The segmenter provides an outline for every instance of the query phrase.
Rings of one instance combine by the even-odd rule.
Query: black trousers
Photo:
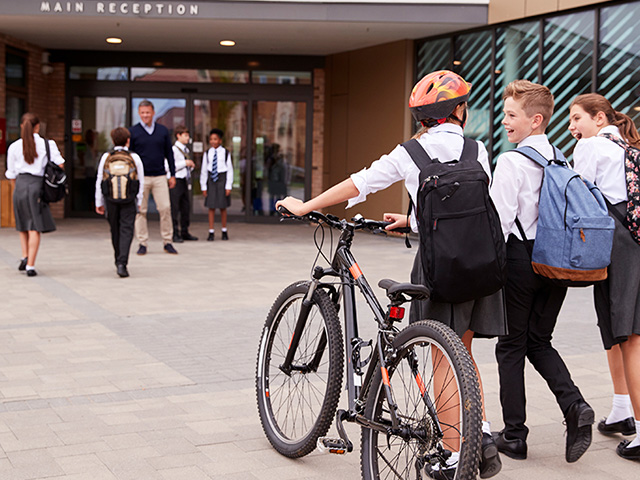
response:
[[[111,228],[111,233],[112,243],[114,250],[116,265],[121,264],[127,266],[130,249],[134,234],[134,227],[137,210],[135,200],[125,203],[116,203],[106,200],[106,216]]]
[[[562,359],[551,343],[552,335],[567,289],[550,284],[534,273],[531,264],[531,258],[525,244],[512,235],[507,241],[508,275],[505,290],[508,330],[508,335],[500,337],[496,346],[496,356],[498,364],[501,403],[506,436],[526,440],[528,429],[525,424],[526,418],[526,401],[524,371],[526,357],[545,380],[565,415],[572,403],[583,398],[579,390],[573,382],[570,373]]]
[[[187,180],[182,178],[176,178],[176,184],[174,188],[170,190],[171,211],[174,235],[180,236],[188,233],[188,229],[190,222],[190,197]]]

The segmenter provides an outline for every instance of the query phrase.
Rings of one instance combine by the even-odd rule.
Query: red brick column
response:
[[[313,75],[314,81],[313,124],[313,136],[311,196],[314,197],[320,194],[324,189],[323,181],[324,151],[324,132],[325,110],[325,69],[314,69]]]

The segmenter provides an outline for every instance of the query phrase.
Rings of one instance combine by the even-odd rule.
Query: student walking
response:
[[[227,208],[230,203],[230,196],[233,183],[233,166],[230,153],[222,144],[224,134],[222,130],[215,128],[210,131],[209,138],[210,148],[203,156],[200,179],[201,189],[205,198],[205,205],[208,209],[209,231],[207,241],[214,241],[215,230],[214,226],[216,209],[220,210],[222,229],[222,240],[228,240],[227,223]]]
[[[36,276],[35,262],[41,239],[41,233],[54,231],[56,227],[48,204],[41,200],[45,167],[49,160],[58,165],[63,167],[64,161],[54,141],[44,139],[39,135],[40,129],[40,121],[34,113],[25,113],[20,120],[21,138],[11,144],[7,152],[7,166],[6,177],[10,179],[14,188],[13,201],[16,229],[19,233],[21,246],[22,257],[19,264],[18,270],[26,272],[29,277]],[[49,156],[45,142],[49,144]]]
[[[614,392],[612,409],[608,416],[598,423],[598,430],[604,434],[636,435],[633,439],[621,442],[617,448],[618,455],[627,459],[640,461],[640,246],[632,237],[628,228],[621,221],[626,215],[629,198],[625,169],[625,146],[640,148],[640,136],[631,118],[621,112],[615,111],[608,100],[599,94],[587,94],[576,97],[571,105],[569,130],[578,141],[573,154],[576,171],[598,186],[608,203],[609,212],[615,221],[614,239],[607,279],[594,285],[594,301],[600,333],[607,356]]]
[[[471,87],[461,76],[449,71],[438,71],[427,75],[414,86],[409,103],[412,115],[422,128],[414,137],[431,158],[444,163],[460,159],[465,142],[463,128],[467,118],[467,102]],[[371,165],[305,203],[290,196],[276,203],[276,208],[282,206],[297,216],[349,200],[347,208],[364,201],[368,194],[384,189],[397,182],[403,180],[414,205],[417,205],[420,170],[406,149],[399,144],[394,150],[375,161]],[[412,321],[430,318],[440,321],[455,330],[471,354],[471,343],[474,335],[493,336],[505,334],[507,330],[501,290],[495,295],[456,304],[429,301],[415,312],[416,305],[412,305],[411,314]],[[480,462],[480,474],[482,478],[488,478],[497,474],[501,468],[501,463],[486,415],[481,381],[480,384],[483,407],[483,423],[482,454]],[[450,468],[429,468],[428,474],[433,478],[440,479],[454,478],[458,452],[454,452],[447,462]],[[383,219],[394,222],[387,229],[409,226],[417,232],[415,215],[409,218],[405,215],[386,213]],[[485,171],[488,181],[491,175],[487,152],[482,143],[473,141],[477,146],[477,160]],[[413,281],[421,278],[419,253],[411,276]]]
[[[144,172],[142,161],[137,154],[129,152],[130,134],[126,128],[119,127],[111,131],[111,136],[114,146],[113,151],[105,153],[101,158],[98,166],[95,190],[95,209],[98,214],[105,215],[109,223],[117,273],[121,277],[129,277],[127,268],[130,249],[134,233],[134,226],[137,209],[142,203],[144,187]]]
[[[525,358],[529,361],[545,380],[556,398],[565,418],[567,428],[565,458],[567,462],[576,462],[591,444],[593,412],[572,380],[569,370],[551,342],[553,332],[567,289],[550,283],[534,273],[531,263],[531,251],[535,239],[538,220],[538,203],[544,171],[538,164],[519,153],[512,151],[498,156],[491,189],[491,195],[500,215],[503,233],[507,242],[507,282],[505,288],[508,328],[509,334],[499,338],[496,348],[504,429],[495,436],[498,449],[511,458],[525,459],[527,455],[526,397],[524,376]],[[534,148],[547,159],[554,159],[554,151],[544,132],[552,116],[554,105],[553,96],[547,87],[524,80],[516,80],[506,87],[503,95],[504,109],[504,124],[509,142]],[[527,237],[522,239],[518,226],[518,221]]]

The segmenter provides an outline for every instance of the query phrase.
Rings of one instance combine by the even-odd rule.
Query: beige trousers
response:
[[[160,229],[162,238],[165,245],[172,242],[173,230],[168,180],[166,176],[144,176],[143,198],[142,203],[136,217],[135,224],[136,236],[139,244],[147,246],[149,235],[147,222],[148,200],[152,193],[160,216]]]

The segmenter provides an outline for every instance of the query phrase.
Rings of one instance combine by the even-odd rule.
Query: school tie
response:
[[[190,181],[191,173],[191,169],[188,167],[186,167],[186,179],[188,183]],[[184,154],[185,160],[190,159],[190,154],[188,149],[185,145]]]
[[[216,182],[218,178],[217,151],[215,148],[212,162],[211,177],[213,182]]]

